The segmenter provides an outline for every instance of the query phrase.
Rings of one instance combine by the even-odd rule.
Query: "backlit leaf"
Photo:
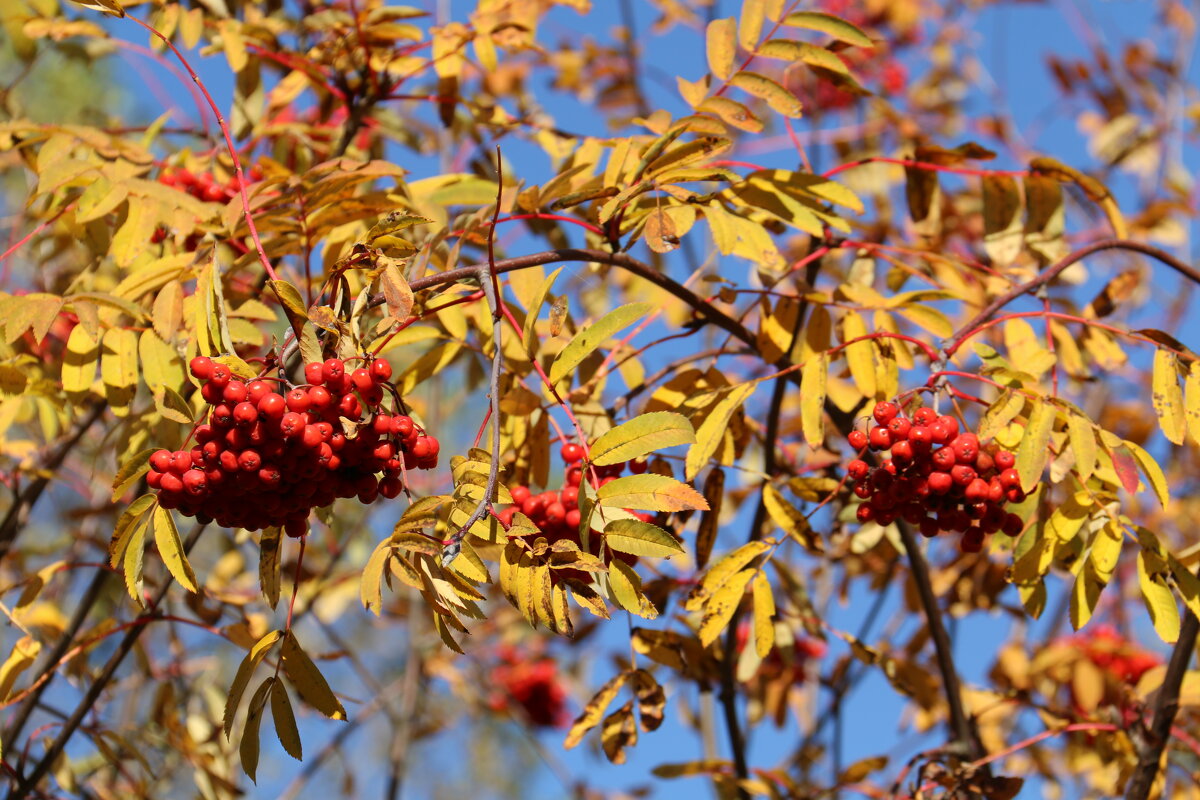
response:
[[[754,628],[756,652],[759,658],[766,658],[775,645],[775,626],[774,621],[775,603],[770,583],[764,571],[758,571],[752,580],[752,591],[754,611]]]
[[[1185,414],[1187,429],[1194,444],[1200,445],[1200,361],[1192,361],[1185,382]]]
[[[799,99],[791,92],[773,79],[760,74],[748,71],[739,71],[730,79],[730,84],[748,93],[765,101],[774,111],[785,116],[797,118],[801,116],[802,105]]]
[[[523,329],[523,341],[527,352],[531,358],[535,357],[538,351],[539,340],[536,334],[536,324],[542,308],[556,280],[563,268],[559,267],[544,279],[534,294],[527,311]]]
[[[580,714],[574,721],[564,740],[563,748],[570,749],[578,745],[589,730],[595,727],[603,719],[608,706],[616,698],[630,673],[622,672],[615,676],[599,689],[586,705]]]
[[[1155,350],[1152,374],[1152,403],[1161,428],[1167,439],[1175,444],[1182,444],[1186,431],[1186,424],[1183,392],[1178,381],[1178,359],[1174,352],[1159,348]]]
[[[690,421],[680,413],[662,411],[642,414],[602,434],[590,447],[591,463],[600,466],[615,464],[638,458],[664,448],[696,442],[696,436]]]
[[[746,382],[735,387],[722,398],[709,413],[696,432],[696,442],[689,448],[685,463],[685,476],[691,481],[707,463],[723,441],[733,415],[751,395],[757,386],[756,382]]]
[[[704,647],[712,644],[727,626],[743,597],[748,584],[760,570],[754,568],[749,568],[736,573],[723,583],[704,604],[702,617],[697,635]]]
[[[1170,644],[1178,640],[1180,629],[1180,618],[1177,602],[1166,582],[1164,573],[1152,570],[1148,566],[1148,553],[1144,550],[1139,553],[1137,563],[1139,586],[1147,609],[1156,632],[1163,641]]]
[[[1129,448],[1142,472],[1146,477],[1161,505],[1165,508],[1169,502],[1169,487],[1164,473],[1161,467],[1153,457],[1143,448],[1133,442],[1127,441],[1123,444]]]
[[[590,325],[583,326],[575,336],[559,354],[551,366],[549,373],[550,381],[556,384],[568,375],[589,355],[616,333],[633,324],[654,309],[650,303],[631,303],[614,309]]]
[[[823,353],[809,358],[802,370],[800,400],[802,430],[806,442],[810,448],[817,448],[823,445],[825,436],[824,421],[824,407],[828,374],[828,357]]]
[[[1056,419],[1056,408],[1046,401],[1035,401],[1016,454],[1016,468],[1020,476],[1022,489],[1028,494],[1040,480],[1049,456],[1048,447],[1050,438]]]
[[[691,509],[700,510],[708,508],[707,501],[692,487],[668,476],[647,473],[620,477],[599,487],[597,494],[601,506],[652,511],[679,511]]]
[[[706,28],[706,52],[709,69],[718,80],[727,80],[732,73],[737,46],[736,38],[737,30],[737,24],[733,18],[714,19]]]
[[[300,646],[293,633],[288,631],[283,640],[281,654],[284,670],[293,683],[304,700],[319,712],[332,719],[346,720],[346,712],[313,662]]]
[[[858,27],[838,17],[820,12],[802,11],[789,14],[782,20],[783,24],[788,26],[814,30],[827,34],[834,38],[852,45],[869,48],[874,46],[871,39]]]
[[[1097,463],[1098,453],[1095,432],[1091,422],[1079,413],[1069,413],[1067,417],[1067,427],[1070,446],[1075,458],[1075,468],[1082,482],[1086,482],[1093,472]]]
[[[168,510],[158,506],[153,511],[152,523],[156,545],[163,560],[172,576],[189,592],[196,593],[198,588],[195,575],[184,551],[182,542],[173,518]]]
[[[272,715],[278,739],[284,750],[296,760],[302,760],[302,745],[290,699],[285,686],[282,681],[276,681],[272,686],[270,696]]]
[[[610,521],[604,529],[604,540],[607,546],[613,550],[638,556],[657,557],[669,557],[684,551],[683,547],[670,533],[655,525],[638,520],[623,519]]]
[[[250,779],[255,783],[260,750],[259,732],[263,713],[273,685],[276,681],[276,677],[268,677],[260,685],[251,699],[247,720],[239,747],[239,753],[243,770]]]

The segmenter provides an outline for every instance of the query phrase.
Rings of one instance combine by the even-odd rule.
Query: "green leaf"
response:
[[[149,471],[149,458],[157,449],[146,449],[135,454],[122,463],[114,478],[112,486],[112,502],[116,503],[137,481]],[[143,512],[148,505],[142,508]]]
[[[549,374],[551,383],[556,384],[568,375],[589,355],[614,334],[630,326],[650,312],[655,307],[649,303],[631,303],[614,309],[591,325],[584,326],[558,355],[552,365]]]
[[[639,556],[654,557],[668,557],[685,551],[682,544],[665,530],[655,525],[638,520],[622,519],[609,522],[604,531],[604,540],[608,547],[616,551]]]
[[[861,29],[847,21],[836,16],[819,12],[803,11],[789,14],[782,21],[783,25],[819,31],[851,45],[868,48],[873,47],[873,42]]]
[[[153,511],[152,522],[155,540],[159,553],[172,576],[189,592],[196,593],[198,589],[195,575],[184,551],[180,537],[172,515],[167,509],[158,506]]]
[[[347,719],[345,710],[314,663],[300,646],[293,633],[289,631],[284,638],[281,651],[284,671],[296,687],[300,695],[308,704],[329,718],[343,720]]]
[[[600,466],[615,464],[638,458],[661,449],[683,444],[693,444],[697,439],[690,421],[682,415],[674,412],[661,411],[642,414],[602,434],[590,447],[591,463]]]
[[[707,501],[694,488],[671,477],[648,473],[621,477],[599,487],[597,494],[601,506],[667,512],[695,509],[704,510],[708,509]]]

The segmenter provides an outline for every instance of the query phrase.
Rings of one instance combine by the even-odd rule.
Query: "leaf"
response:
[[[711,410],[696,432],[696,442],[689,448],[685,463],[685,477],[691,481],[707,463],[723,441],[733,414],[747,400],[757,387],[756,382],[746,382],[735,387],[724,396]]]
[[[158,502],[155,494],[149,493],[139,497],[128,506],[116,523],[109,547],[110,564],[114,569],[122,562],[127,548],[135,532],[134,524],[141,522],[144,513]]]
[[[7,702],[11,696],[14,684],[22,672],[32,666],[41,650],[41,643],[27,635],[18,640],[0,668],[0,701]]]
[[[184,551],[182,542],[173,518],[170,512],[160,506],[156,506],[153,512],[152,523],[156,545],[162,558],[170,573],[185,589],[194,594],[198,592],[196,577]]]
[[[283,683],[279,681],[275,681],[271,689],[270,699],[272,714],[277,736],[285,751],[298,761],[302,761],[302,745],[290,699]]]
[[[106,14],[120,18],[124,17],[125,13],[123,7],[115,0],[71,0],[77,4],[88,9],[102,12]]]
[[[637,728],[634,720],[632,700],[616,711],[609,715],[603,720],[601,732],[601,743],[603,751],[610,762],[614,764],[623,764],[626,759],[625,749],[636,744],[637,736]]]
[[[759,119],[743,104],[723,96],[710,96],[702,101],[697,107],[697,111],[715,113],[722,121],[732,126],[750,133],[760,133],[764,127],[763,122]]]
[[[709,69],[716,78],[723,81],[728,79],[732,73],[737,47],[736,39],[737,25],[733,18],[716,19],[709,23],[706,30],[706,52]]]
[[[255,669],[274,645],[283,637],[283,631],[273,630],[259,639],[249,651],[240,664],[237,672],[228,693],[223,716],[223,729],[227,738],[230,736],[236,712],[242,697]]]
[[[574,721],[564,740],[564,749],[571,749],[578,745],[589,731],[601,722],[609,705],[615,699],[630,673],[622,672],[612,678],[597,691]]]
[[[802,11],[789,14],[782,20],[782,24],[789,26],[819,31],[851,45],[868,48],[873,47],[873,42],[861,29],[845,20],[833,15],[818,12]]]
[[[564,268],[560,267],[546,277],[536,291],[528,308],[523,328],[523,341],[526,351],[532,359],[538,352],[540,341],[536,334],[536,323],[540,315],[543,306],[557,278]]]
[[[123,418],[129,414],[130,404],[135,396],[138,376],[138,337],[134,331],[120,328],[110,328],[102,338],[101,375],[105,387],[106,397],[114,414]]]
[[[828,374],[828,356],[824,353],[808,358],[802,370],[800,397],[801,422],[804,438],[810,448],[815,449],[823,445],[825,436],[824,423],[824,407]]]
[[[1005,268],[1014,263],[1020,254],[1023,240],[1023,227],[1021,219],[1021,197],[1016,180],[1009,175],[983,175],[982,182],[984,233],[984,248],[995,267]]]
[[[111,499],[113,503],[118,502],[149,470],[149,459],[156,449],[146,449],[131,456],[121,464],[113,480]]]
[[[865,398],[874,399],[877,393],[876,372],[874,357],[875,349],[872,341],[865,340],[846,345],[844,350],[851,374],[855,384]],[[864,320],[857,312],[850,311],[843,318],[843,342],[850,342],[868,334]]]
[[[1200,361],[1193,361],[1190,365],[1188,374],[1185,383],[1185,414],[1188,431],[1194,444],[1200,445]]]
[[[259,577],[261,590],[270,607],[273,608],[278,604],[280,595],[281,553],[282,538],[280,528],[276,527],[270,527],[263,530],[260,537]]]
[[[755,47],[760,37],[765,14],[764,0],[743,0],[741,8],[741,14],[738,26],[738,41],[745,50],[752,51]]]
[[[1147,564],[1148,556],[1147,551],[1143,550],[1138,555],[1137,565],[1139,585],[1142,595],[1156,632],[1165,643],[1172,644],[1178,640],[1180,629],[1180,618],[1176,599],[1167,585],[1164,574],[1160,572],[1150,570]]]
[[[660,411],[642,414],[602,434],[590,447],[591,463],[600,466],[616,464],[639,458],[658,450],[683,444],[693,444],[697,439],[691,423],[684,415],[673,412]]]
[[[824,546],[822,540],[813,530],[807,518],[770,483],[763,486],[763,504],[774,524],[805,547],[810,553],[817,554],[824,552]]]
[[[1005,389],[992,403],[982,418],[977,433],[979,439],[985,442],[995,436],[997,432],[1003,429],[1018,416],[1024,407],[1025,396],[1012,389]]]
[[[558,355],[551,366],[549,374],[551,383],[556,384],[569,374],[589,355],[614,334],[633,324],[651,311],[654,305],[648,303],[631,303],[614,309],[592,324],[583,327]]]
[[[1016,468],[1021,479],[1021,488],[1028,494],[1040,480],[1049,456],[1049,442],[1056,418],[1056,409],[1049,403],[1042,400],[1034,401],[1033,409],[1020,442],[1016,456]]]
[[[614,559],[609,566],[609,581],[612,592],[612,599],[620,607],[629,612],[647,619],[655,619],[659,614],[651,602],[643,595],[640,578],[630,565],[619,559]]]
[[[1129,448],[1142,472],[1148,480],[1161,505],[1165,508],[1169,502],[1169,490],[1167,481],[1162,469],[1155,459],[1144,449],[1133,442],[1125,441],[1124,445]]]
[[[642,730],[649,732],[656,730],[661,726],[664,718],[663,714],[666,702],[665,693],[662,687],[649,672],[643,669],[633,670],[632,679],[635,689],[639,718]]]
[[[291,326],[297,332],[301,331],[308,320],[307,308],[305,302],[298,289],[290,283],[284,280],[268,280],[268,285],[280,301]]]
[[[683,547],[670,533],[658,526],[638,520],[621,519],[609,522],[604,529],[604,540],[607,546],[613,550],[638,556],[655,557],[668,557],[685,551]]]
[[[295,686],[300,695],[305,701],[319,712],[332,719],[343,720],[347,718],[343,706],[333,693],[325,679],[312,661],[300,646],[293,633],[289,631],[284,636],[281,653],[284,670]]]
[[[100,356],[100,345],[88,333],[84,325],[78,324],[71,330],[63,357],[61,376],[63,389],[72,400],[79,400],[90,391],[95,379]]]
[[[728,624],[744,596],[746,587],[759,571],[757,568],[749,568],[736,573],[719,588],[703,605],[703,614],[697,634],[702,644],[706,647],[714,642]]]
[[[680,237],[673,219],[661,206],[656,206],[647,216],[643,231],[643,237],[647,244],[654,253],[664,254],[676,250],[680,245]]]
[[[369,243],[376,239],[387,236],[391,236],[403,230],[418,225],[433,223],[435,220],[398,210],[388,213],[369,229],[363,240]]]
[[[774,618],[776,607],[769,580],[764,572],[760,570],[755,575],[752,581],[752,592],[754,612],[754,629],[756,653],[760,659],[766,658],[775,645],[775,631]]]
[[[620,477],[599,487],[597,494],[601,506],[651,511],[664,511],[703,510],[708,508],[707,501],[692,487],[668,476],[647,473]]]
[[[132,527],[128,541],[123,553],[123,569],[126,588],[131,598],[140,605],[144,605],[142,594],[142,580],[147,520],[142,520]]]
[[[735,74],[730,81],[730,84],[766,102],[772,110],[787,117],[798,118],[802,116],[802,103],[794,94],[773,79],[757,73],[742,70]]]
[[[392,554],[392,549],[389,541],[385,540],[377,546],[366,563],[360,581],[360,598],[364,608],[371,610],[376,616],[380,615],[382,608],[382,582],[387,563]]]
[[[1162,430],[1167,439],[1174,444],[1182,445],[1186,430],[1183,393],[1178,380],[1178,359],[1175,353],[1159,348],[1154,353],[1152,376],[1152,404]]]
[[[760,541],[751,541],[732,552],[713,565],[685,600],[684,609],[688,611],[699,611],[716,592],[736,573],[770,548],[767,543]]]
[[[256,783],[256,774],[260,751],[259,732],[264,709],[273,685],[276,681],[276,677],[268,677],[260,685],[251,699],[247,720],[239,746],[239,752],[243,770],[252,781]]]
[[[411,312],[414,302],[413,292],[394,260],[388,258],[388,262],[379,276],[379,283],[390,315],[396,320],[402,322],[406,321]],[[296,299],[300,298],[297,292]]]
[[[702,512],[694,545],[696,569],[703,569],[708,562],[717,535],[724,492],[725,474],[721,468],[715,467],[710,470],[705,482],[702,493],[710,505],[709,510]]]
[[[782,39],[772,39],[762,44],[757,51],[758,56],[793,62],[800,62],[850,78],[850,71],[845,61],[832,51],[809,43]]]
[[[1068,441],[1075,458],[1075,468],[1081,482],[1085,483],[1092,474],[1097,464],[1098,454],[1095,432],[1091,421],[1080,413],[1068,413],[1067,418]]]
[[[1097,203],[1105,213],[1113,230],[1114,237],[1119,239],[1127,237],[1127,226],[1114,198],[1106,186],[1098,180],[1087,175],[1074,168],[1047,157],[1037,157],[1030,161],[1030,169],[1035,173],[1045,175],[1064,183],[1075,183],[1091,201]]]

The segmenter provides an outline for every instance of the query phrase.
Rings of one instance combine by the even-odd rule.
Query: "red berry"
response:
[[[1024,527],[1023,522],[1017,514],[1012,513],[1008,513],[1005,518],[1001,529],[1005,534],[1011,537],[1015,537],[1020,535]]]
[[[172,473],[164,473],[160,479],[160,488],[162,492],[169,493],[178,493],[183,491],[183,484],[180,477]]]
[[[560,454],[563,461],[568,464],[574,464],[580,462],[584,456],[584,449],[579,443],[566,443],[561,447]]]
[[[980,478],[976,477],[967,485],[964,491],[964,498],[970,502],[974,503],[986,500],[988,496],[988,483]]]
[[[855,450],[860,452],[868,446],[868,438],[867,434],[856,429],[849,434],[848,439],[850,446]]]
[[[865,481],[855,484],[853,492],[858,498],[866,499],[870,497],[873,491],[872,485],[870,481]]]
[[[1005,493],[1005,488],[1001,483],[997,477],[992,477],[988,482],[988,491],[987,498],[991,503],[999,504],[1003,502]]]
[[[157,490],[161,487],[161,481],[164,476],[164,473],[151,469],[147,474],[146,477],[147,484],[149,488]]]
[[[247,383],[247,399],[251,402],[257,404],[268,394],[272,393],[273,387],[269,382],[257,379]]]
[[[391,433],[404,438],[408,438],[414,431],[414,424],[412,418],[406,415],[397,415],[392,418],[392,426]]]
[[[980,451],[975,460],[975,468],[981,475],[988,472],[993,469],[995,463],[993,457],[985,451]]]
[[[928,451],[933,443],[933,437],[929,428],[922,425],[917,425],[912,427],[909,432],[908,439],[916,450],[921,451]]]
[[[957,461],[954,451],[948,447],[942,447],[932,453],[930,459],[934,467],[943,472],[948,472],[956,465]]]
[[[379,494],[387,499],[395,499],[402,491],[403,485],[399,478],[392,476],[388,476],[379,481]]]
[[[954,483],[950,474],[943,472],[933,472],[928,477],[928,486],[933,493],[941,495],[949,492]]]
[[[891,447],[891,438],[888,429],[881,426],[877,426],[871,429],[869,436],[869,441],[870,447],[874,450],[885,450]]]
[[[282,396],[273,392],[269,392],[260,399],[257,404],[258,411],[267,419],[276,420],[282,418],[287,411],[287,407],[286,402]]]
[[[510,491],[514,504],[519,505],[523,504],[525,500],[529,498],[531,493],[528,487],[521,485],[519,485],[512,488]]]
[[[308,531],[308,522],[307,517],[293,517],[286,520],[284,527],[284,531],[287,536],[294,538],[299,538],[304,536]]]
[[[565,519],[565,524],[572,529],[577,529],[580,527],[581,519],[581,513],[578,508],[574,509],[568,510]]]
[[[374,387],[375,382],[369,370],[365,368],[358,368],[353,371],[351,375],[351,382],[358,391],[364,392]]]
[[[340,381],[345,372],[345,368],[344,364],[340,359],[330,358],[325,361],[323,365],[322,373],[325,383]]]
[[[248,399],[248,390],[246,384],[239,380],[231,380],[223,387],[223,400],[231,405],[235,405]]]
[[[951,469],[950,474],[955,484],[966,487],[978,477],[974,469],[965,465],[959,464]]]
[[[164,449],[160,449],[152,454],[149,460],[150,467],[158,472],[163,473],[170,471],[171,466],[172,452]]]
[[[235,424],[243,426],[247,426],[251,425],[258,420],[258,410],[253,403],[247,401],[238,403],[234,408],[233,415]]]
[[[354,394],[347,394],[342,397],[338,405],[341,415],[356,421],[361,418],[362,412],[361,402]]]
[[[274,487],[278,486],[282,483],[283,477],[282,473],[278,467],[268,465],[261,467],[258,471],[259,480],[267,487]]]
[[[981,552],[983,546],[985,535],[983,530],[977,526],[970,526],[964,533],[960,541],[960,549],[966,553],[976,553]]]
[[[912,422],[908,418],[901,416],[896,416],[886,426],[890,433],[893,441],[898,441],[909,437],[912,426]]]
[[[555,501],[548,504],[545,509],[545,518],[548,523],[553,524],[564,522],[567,511],[562,502]]]
[[[932,518],[927,517],[919,523],[919,529],[921,534],[929,539],[937,536],[940,530],[937,522]]]
[[[305,425],[301,435],[301,444],[306,448],[311,450],[316,448],[324,441],[320,430],[315,424]]]
[[[912,462],[916,454],[913,442],[906,440],[895,441],[891,449],[892,456],[895,462],[905,464]]]
[[[200,497],[207,493],[207,480],[203,471],[194,468],[186,471],[183,475],[181,479],[184,490],[189,494],[195,497]]]
[[[870,470],[869,466],[865,461],[856,459],[847,464],[847,473],[853,480],[860,480],[868,475]]]
[[[333,397],[329,390],[322,386],[318,385],[311,387],[308,391],[308,395],[310,402],[312,408],[318,411],[323,411],[333,405]]]
[[[1021,503],[1026,497],[1025,492],[1019,487],[1011,487],[1006,490],[1005,496],[1008,501],[1014,503]]]
[[[560,499],[567,511],[578,506],[579,488],[574,486],[565,486],[560,493]]]
[[[995,467],[1002,471],[1015,467],[1015,457],[1013,453],[1001,450],[996,452],[994,459]]]
[[[859,505],[856,511],[857,520],[862,523],[868,522],[875,518],[875,510],[869,503],[864,503]]]
[[[246,472],[256,472],[262,467],[262,459],[258,452],[252,449],[245,449],[237,457],[239,469]]]
[[[209,380],[212,376],[214,363],[210,358],[203,356],[196,356],[189,363],[190,374],[199,380]]]
[[[369,369],[372,376],[377,382],[385,382],[389,380],[392,374],[392,368],[390,364],[387,360],[380,358],[376,358],[371,363]]]
[[[944,444],[950,441],[953,437],[950,427],[946,425],[942,419],[938,419],[928,427],[934,443],[940,444]]]
[[[182,476],[192,465],[192,456],[190,451],[185,451],[182,450],[173,452],[170,456],[169,467],[169,471],[177,475]]]
[[[223,364],[217,362],[213,362],[212,368],[209,381],[221,388],[222,388],[232,380],[232,374],[229,368]]]
[[[1001,484],[1005,489],[1019,487],[1021,483],[1019,473],[1014,468],[1006,468],[998,477]]]
[[[913,415],[913,420],[915,425],[926,426],[930,425],[938,419],[938,414],[931,408],[927,407],[923,407],[916,410]]]
[[[324,381],[324,368],[322,363],[316,362],[305,364],[305,379],[307,384],[314,385],[321,385]]]
[[[873,410],[873,417],[881,426],[886,425],[899,413],[899,408],[895,403],[887,402],[876,403],[876,405]]]
[[[979,453],[979,444],[978,439],[974,434],[968,433],[957,435],[950,445],[956,455],[957,461],[961,464],[970,464],[974,463]]]

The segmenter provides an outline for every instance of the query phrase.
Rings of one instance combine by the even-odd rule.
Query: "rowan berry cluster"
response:
[[[382,407],[391,370],[389,362],[378,358],[350,372],[339,358],[305,365],[305,384],[281,394],[269,380],[236,381],[227,366],[200,355],[190,362],[191,374],[201,382],[201,394],[210,406],[207,421],[194,429],[195,447],[174,452],[160,449],[151,456],[147,483],[158,492],[160,504],[202,521],[252,530],[280,525],[290,537],[305,535],[311,509],[330,505],[337,498],[356,497],[366,505],[381,497],[393,499],[403,490],[406,470],[436,468],[440,444],[404,414],[390,414]]]
[[[875,521],[884,526],[900,518],[919,528],[922,534],[930,538],[943,531],[961,532],[960,547],[964,552],[980,552],[986,535],[1001,531],[1016,537],[1024,527],[1020,516],[1003,511],[1006,502],[1021,502],[1025,498],[1013,453],[993,447],[984,449],[975,433],[961,432],[956,418],[939,415],[930,408],[918,408],[911,418],[903,416],[895,403],[881,401],[873,409],[874,426],[866,433],[857,429],[849,435],[850,444],[861,454],[866,450],[891,452],[876,468],[859,458],[847,464],[848,477],[854,481],[853,492],[864,501],[856,509],[859,522]]]
[[[158,178],[158,182],[166,186],[180,189],[200,200],[210,202],[226,203],[238,193],[238,183],[236,175],[232,176],[224,183],[219,183],[211,173],[202,173],[198,175],[184,168],[177,169],[163,169]],[[167,239],[168,233],[166,228],[159,226],[152,235],[151,242],[157,244]],[[251,183],[262,179],[262,171],[256,166],[247,173],[246,180]],[[193,234],[186,240],[184,249],[190,251],[195,250],[200,238],[199,234]]]
[[[519,652],[511,646],[506,645],[499,648],[499,664],[492,670],[492,680],[499,690],[492,693],[489,699],[489,705],[494,711],[501,712],[519,705],[533,726],[550,728],[564,726],[569,720],[566,711],[566,692],[558,678],[557,664],[553,659],[544,656],[531,658],[529,654]]]
[[[1161,658],[1154,653],[1143,650],[1122,635],[1112,625],[1095,625],[1094,629],[1068,638],[1068,644],[1078,651],[1099,668],[1119,682],[1131,685],[1136,684],[1145,673],[1162,663]]]

